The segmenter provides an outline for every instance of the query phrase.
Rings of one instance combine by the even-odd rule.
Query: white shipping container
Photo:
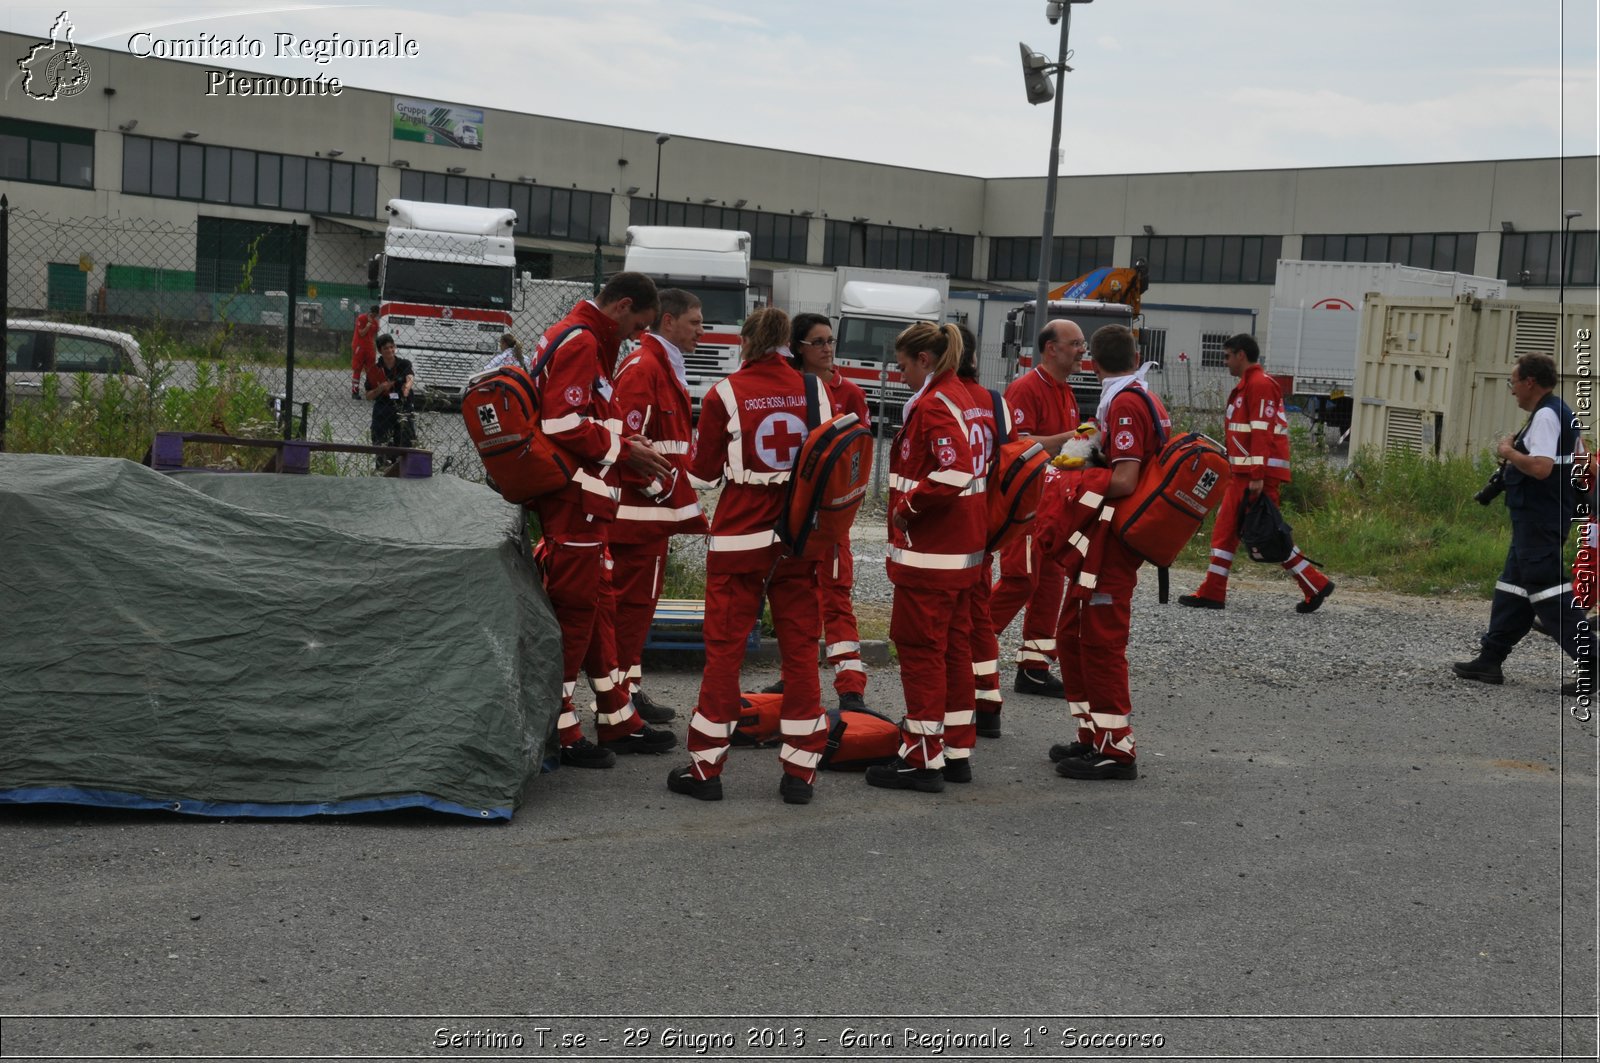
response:
[[[1467,294],[1482,298],[1505,298],[1507,283],[1496,278],[1416,268],[1392,263],[1336,262],[1279,260],[1271,299],[1263,360],[1274,374],[1292,377],[1294,394],[1331,396],[1354,387],[1363,301],[1369,292],[1392,298],[1451,298]]]

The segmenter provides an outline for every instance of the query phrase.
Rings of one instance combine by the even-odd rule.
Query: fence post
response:
[[[288,312],[286,320],[286,341],[285,388],[282,414],[283,420],[283,439],[293,439],[294,408],[295,334],[296,330],[299,290],[301,283],[297,268],[297,254],[301,225],[294,221],[291,225],[291,237],[288,258]]]
[[[7,362],[3,352],[8,351],[7,338],[7,321],[9,314],[9,204],[7,195],[0,194],[0,454],[6,450],[6,433],[8,410],[8,399]]]
[[[603,256],[601,238],[597,235],[595,239],[592,286],[594,295],[598,296],[603,286]]]

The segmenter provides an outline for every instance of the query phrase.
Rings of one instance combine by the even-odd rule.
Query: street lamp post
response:
[[[1072,69],[1067,64],[1072,4],[1089,3],[1093,0],[1050,0],[1046,5],[1046,17],[1053,25],[1059,20],[1061,27],[1058,56],[1054,64],[1047,63],[1042,56],[1021,45],[1024,76],[1030,103],[1038,104],[1054,97],[1052,132],[1043,220],[1043,230],[1039,255],[1034,327],[1035,334],[1048,318],[1048,302],[1057,188],[1059,174],[1064,75]],[[1051,72],[1056,75],[1053,91],[1046,75]]]
[[[662,146],[666,142],[671,139],[670,134],[660,133],[655,139],[657,146],[657,156],[655,174],[655,185],[651,207],[651,225],[657,224],[657,205],[659,201],[661,172]]]
[[[1568,208],[1563,211],[1563,226],[1559,270],[1558,302],[1564,309],[1564,297],[1565,279],[1570,267],[1569,256],[1569,236],[1570,226],[1573,220],[1582,216],[1582,212],[1576,209]]]

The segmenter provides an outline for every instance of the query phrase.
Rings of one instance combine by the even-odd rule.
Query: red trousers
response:
[[[561,712],[557,720],[558,739],[563,748],[584,737],[573,702],[579,670],[587,672],[596,700],[597,737],[600,743],[620,739],[643,728],[643,720],[635,713],[616,660],[614,637],[615,599],[603,543],[578,546],[546,538],[540,541],[536,554],[546,590],[562,632],[563,680]]]
[[[902,740],[899,756],[914,767],[941,768],[946,758],[957,759],[969,756],[976,739],[973,678],[970,655],[972,587],[953,589],[895,585],[890,630],[899,657],[906,712],[901,724]]]
[[[971,593],[971,624],[970,653],[973,674],[975,707],[979,711],[987,713],[999,713],[1004,706],[998,669],[999,643],[992,620],[991,607],[991,587],[992,555],[986,555],[980,571],[980,576]]]
[[[1021,646],[1017,658],[1019,668],[1045,670],[1057,656],[1056,631],[1063,600],[1064,574],[1061,566],[1043,555],[1033,535],[1023,535],[1002,548],[1000,556],[1000,578],[993,586],[990,598],[993,631],[997,636],[1004,632],[1025,605]]]
[[[764,583],[779,643],[784,691],[782,700],[780,761],[784,771],[812,783],[826,743],[828,723],[820,705],[820,687],[816,662],[816,647],[820,632],[816,562],[784,557],[774,567],[769,581],[763,573],[707,573],[704,628],[705,666],[697,706],[689,724],[687,747],[696,779],[719,777],[740,712],[740,675],[747,637],[760,615]]]
[[[613,562],[612,581],[617,601],[615,624],[617,663],[626,681],[629,695],[639,687],[642,677],[642,653],[663,588],[669,541],[664,537],[658,541],[642,543],[610,543],[609,548]]]
[[[838,545],[833,553],[818,564],[818,581],[820,593],[822,627],[827,659],[834,669],[834,687],[837,694],[864,693],[866,686],[866,675],[861,656],[861,643],[852,603],[853,575],[853,558],[850,545],[847,541]]]
[[[1076,740],[1089,743],[1098,753],[1131,762],[1135,757],[1135,745],[1130,726],[1131,700],[1126,652],[1131,622],[1131,588],[1111,594],[1095,592],[1089,599],[1068,598],[1063,609],[1059,631],[1060,656],[1064,693],[1070,712],[1077,724]]]
[[[1211,557],[1207,573],[1195,595],[1221,602],[1225,600],[1228,580],[1239,543],[1239,519],[1241,505],[1245,497],[1249,481],[1246,477],[1235,476],[1230,479],[1224,496],[1216,512],[1212,533]],[[1281,567],[1295,578],[1305,600],[1309,601],[1329,583],[1327,577],[1311,563],[1296,546],[1288,559],[1281,563]],[[1266,480],[1262,489],[1275,504],[1279,501],[1280,481]]]

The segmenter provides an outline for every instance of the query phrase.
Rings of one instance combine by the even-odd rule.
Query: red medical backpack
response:
[[[581,463],[574,455],[548,438],[539,428],[540,414],[537,378],[557,349],[580,325],[559,332],[530,372],[513,364],[473,377],[463,395],[461,410],[468,432],[483,463],[490,485],[509,502],[521,505],[567,486]]]
[[[889,763],[898,753],[902,741],[898,723],[871,711],[844,710],[830,714],[830,727],[825,750],[819,767],[824,770],[861,771],[872,765]],[[732,739],[733,745],[760,746],[774,744],[780,739],[782,694],[757,694],[741,694],[741,715]]]
[[[846,540],[871,478],[873,439],[854,413],[841,413],[819,424],[818,378],[806,373],[808,434],[798,453],[786,489],[784,506],[775,532],[794,556],[813,560],[822,558],[836,545]]]

